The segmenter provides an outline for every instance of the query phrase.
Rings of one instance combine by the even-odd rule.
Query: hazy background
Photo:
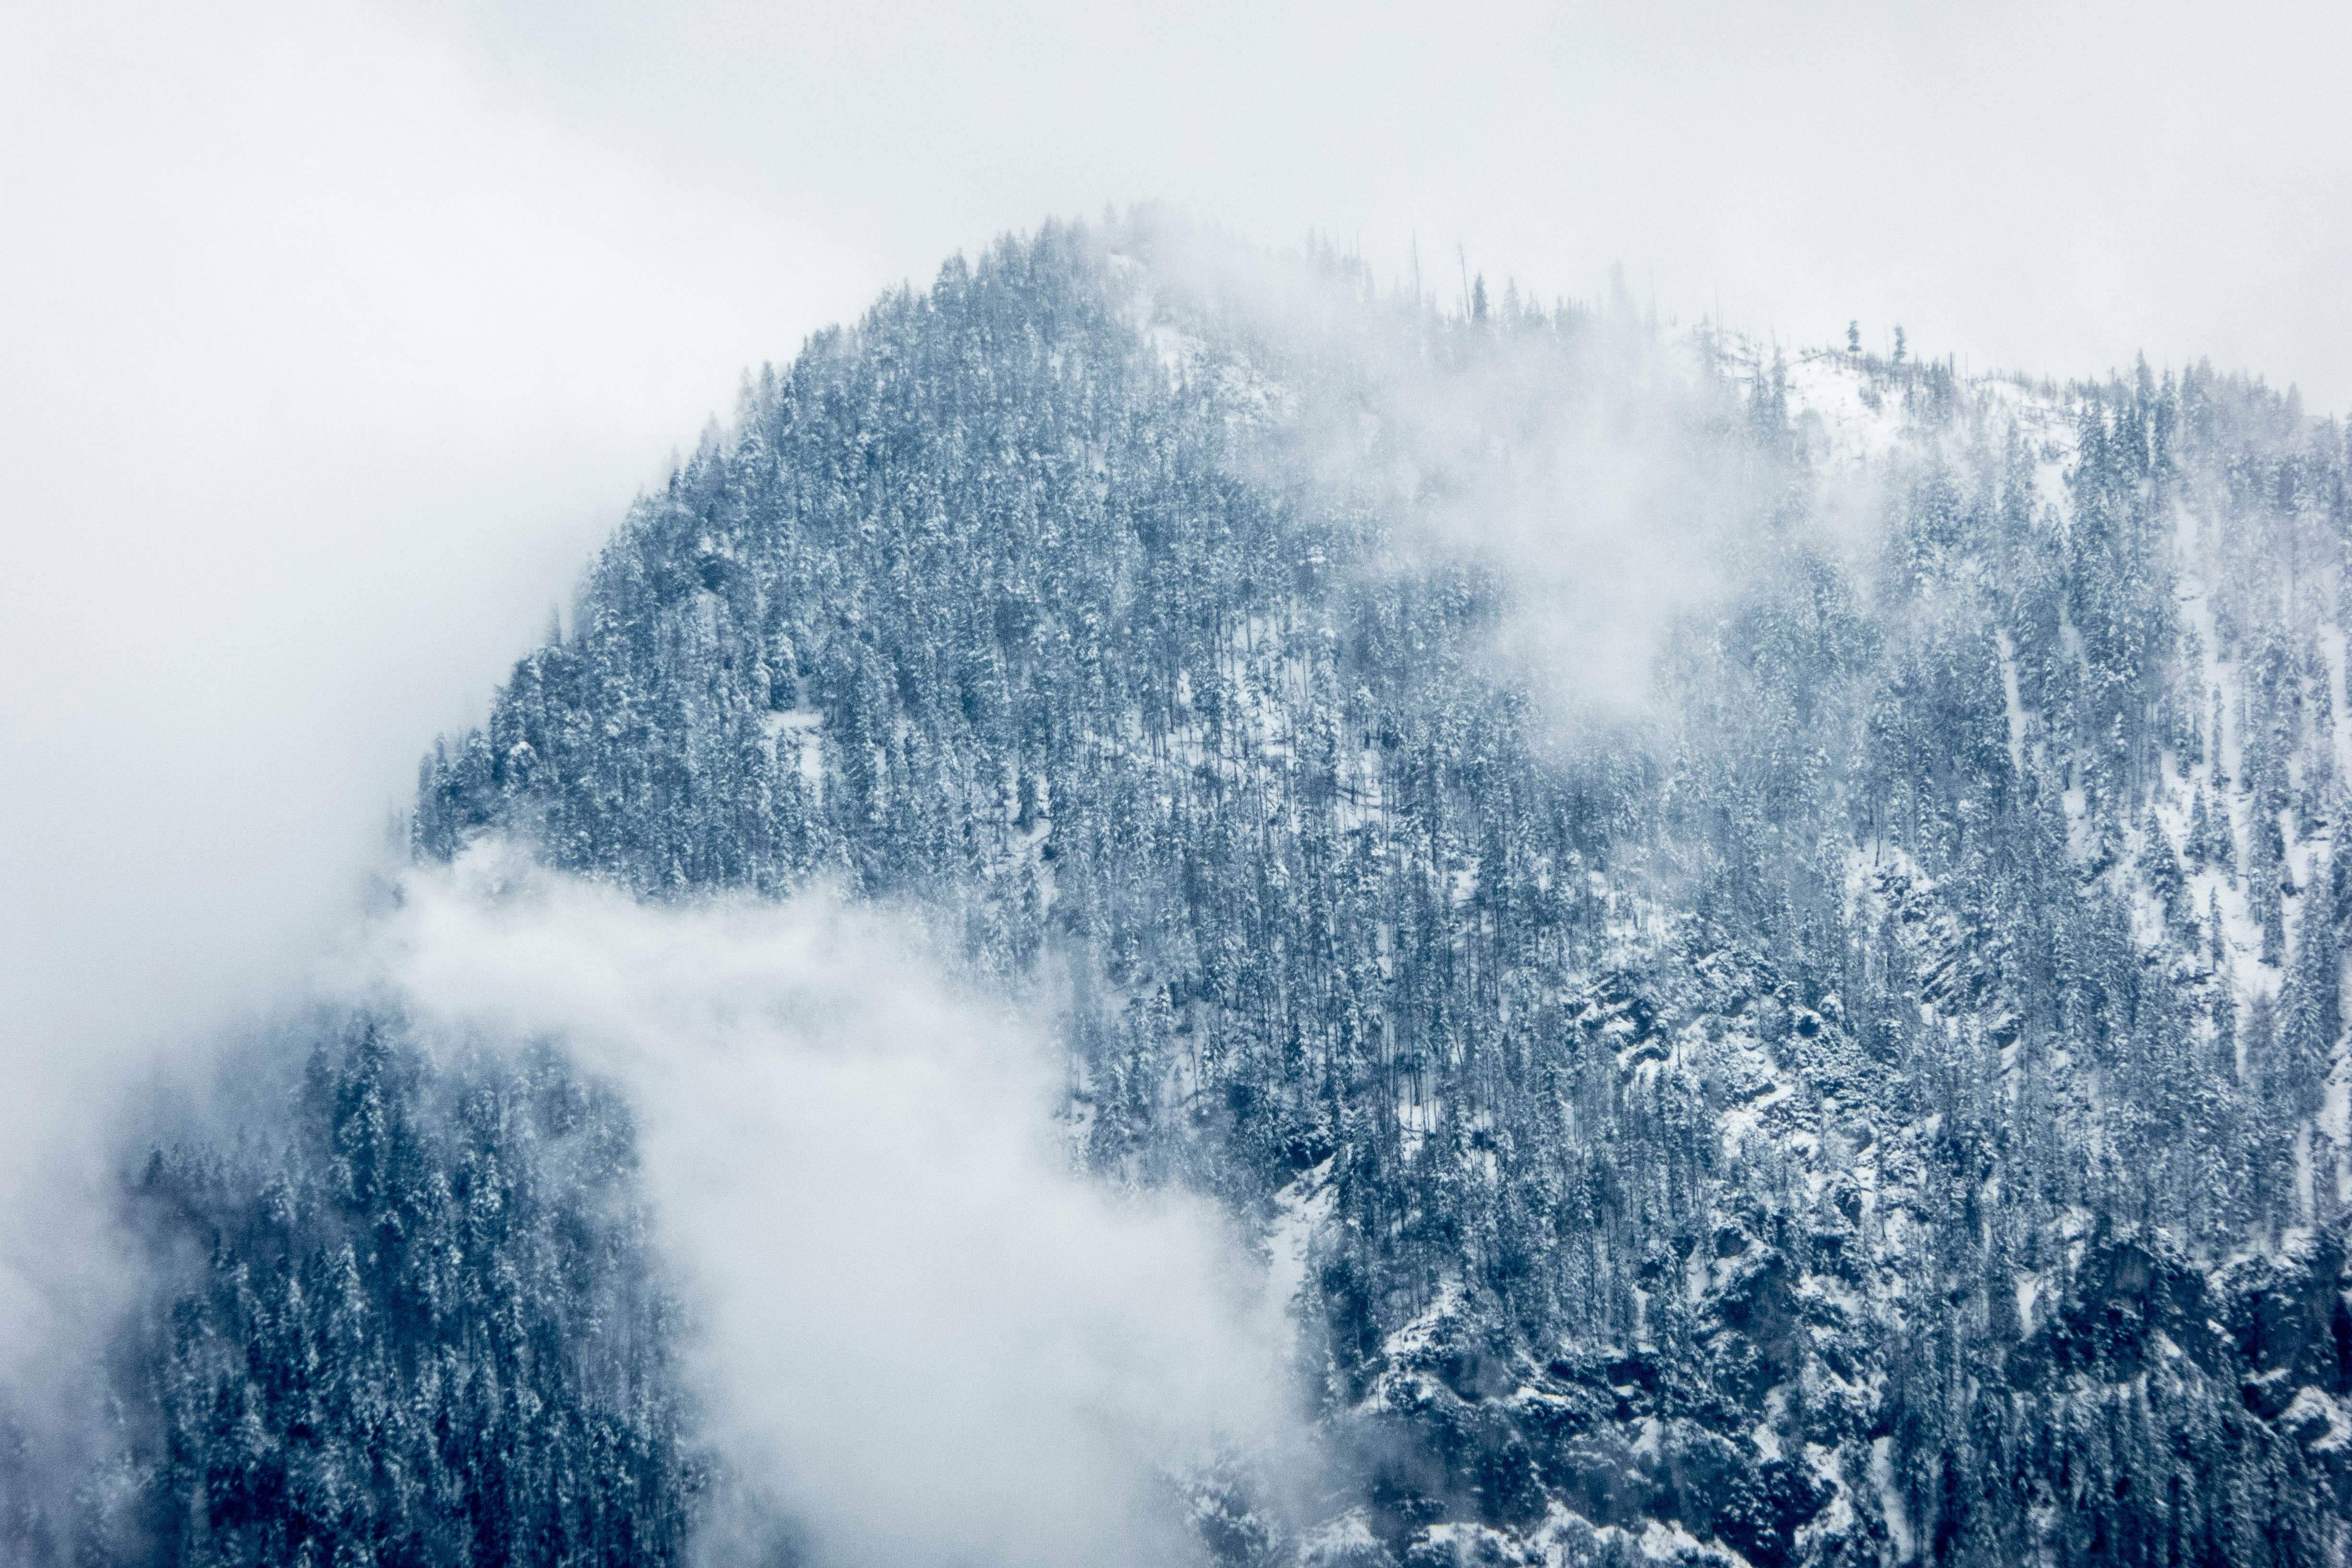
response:
[[[1664,313],[1822,343],[1857,317],[1874,346],[1903,321],[1916,353],[2061,374],[2197,355],[2299,384],[2316,410],[2352,403],[2352,118],[2341,87],[2352,16],[2343,6],[2133,5],[1478,7],[1291,5],[784,7],[234,0],[205,7],[0,0],[0,1162],[33,1163],[120,1050],[249,999],[321,941],[434,731],[469,720],[636,487],[730,401],[738,371],[1006,227],[1158,197],[1272,244],[1321,230],[1396,275],[1412,255],[1441,294],[1467,266],[1552,293],[1595,294],[1615,261]]]

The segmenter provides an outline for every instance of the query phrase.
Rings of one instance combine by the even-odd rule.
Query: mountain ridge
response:
[[[2261,387],[2204,370],[2032,386],[1925,363],[1656,333],[1622,301],[1590,310],[1477,294],[1459,315],[1387,297],[1338,257],[1268,266],[1141,214],[1109,231],[1055,226],[946,268],[750,382],[739,414],[631,510],[558,637],[520,659],[483,724],[424,760],[409,849],[427,868],[492,835],[651,904],[816,889],[914,911],[948,971],[1047,1018],[1068,1072],[1061,1126],[1093,1181],[1213,1197],[1258,1238],[1291,1291],[1316,1479],[1302,1488],[1246,1454],[1178,1474],[1202,1552],[1229,1563],[2341,1563],[2352,1546],[2352,1190],[2342,997],[2345,647],[2352,520],[2343,432]],[[126,1463],[160,1562],[266,1561],[269,1550],[341,1552],[365,1532],[311,1510],[293,1532],[219,1465],[169,1467],[134,1429]],[[642,1497],[676,1545],[512,1546],[517,1561],[644,1562],[693,1551],[689,1401],[653,1423],[679,1468]],[[258,1318],[241,1307],[188,1343],[223,1366]],[[389,1254],[352,1254],[361,1295],[404,1289]],[[619,1496],[591,1460],[549,1495]],[[252,1263],[216,1243],[216,1282]]]

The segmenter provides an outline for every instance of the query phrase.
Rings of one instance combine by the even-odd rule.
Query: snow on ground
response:
[[[1998,443],[2014,427],[2032,464],[2036,494],[2043,508],[2063,515],[2066,506],[2066,477],[2077,448],[2073,408],[2055,390],[2000,375],[1962,376],[1957,384],[1963,407],[1948,436],[1930,437],[1910,419],[1908,386],[1877,362],[1831,350],[1802,351],[1784,366],[1789,416],[1804,437],[1817,468],[1834,473],[1876,469],[1907,442],[1981,436]],[[1757,374],[1769,374],[1769,356],[1753,345],[1742,345],[1734,357],[1748,360]]]
[[[1160,363],[1173,384],[1181,385],[1193,375],[1206,358],[1205,348],[1200,340],[1165,322],[1157,322],[1147,328],[1147,338]]]
[[[1996,628],[1995,637],[2004,699],[2009,737],[2009,749],[2013,769],[2021,777],[2024,774],[2026,721],[2013,642],[2007,628]]]
[[[1876,466],[1895,449],[1909,422],[1900,391],[1891,386],[1874,386],[1860,363],[1851,356],[1827,351],[1808,351],[1787,365],[1787,392],[1790,419],[1805,436],[1818,465],[1833,469],[1854,469]]]
[[[2280,1424],[2284,1430],[2293,1431],[2324,1426],[2326,1434],[2309,1442],[2308,1447],[2324,1451],[2342,1447],[2352,1442],[2352,1410],[2344,1402],[2312,1385],[2302,1388],[2281,1417]]]
[[[798,707],[789,710],[770,712],[763,719],[764,732],[780,764],[789,761],[807,784],[814,800],[821,803],[824,796],[824,774],[822,729],[825,716],[821,710]]]
[[[1300,1560],[1308,1563],[1349,1563],[1375,1560],[1387,1554],[1371,1531],[1366,1510],[1357,1506],[1309,1531],[1301,1542]]]
[[[1328,1183],[1332,1161],[1328,1158],[1285,1186],[1276,1196],[1276,1216],[1267,1237],[1269,1255],[1266,1303],[1272,1314],[1286,1320],[1306,1280],[1308,1251],[1313,1236],[1328,1220],[1336,1197]]]

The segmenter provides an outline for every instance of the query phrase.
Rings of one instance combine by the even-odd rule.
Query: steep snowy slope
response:
[[[832,888],[915,912],[942,970],[1052,1020],[1066,1060],[1072,1158],[1107,1186],[1208,1194],[1265,1245],[1270,1290],[1296,1314],[1300,1407],[1319,1456],[1308,1480],[1259,1455],[1170,1458],[1205,1553],[1229,1563],[2342,1563],[2352,1545],[2352,1194],[2341,984],[2352,869],[2332,848],[2347,813],[2345,433],[2256,384],[2195,369],[2057,388],[1960,376],[1949,366],[1657,335],[1629,309],[1538,309],[1512,292],[1457,316],[1382,295],[1346,264],[1243,258],[1144,218],[1108,231],[1051,228],[897,295],[750,384],[735,422],[636,505],[586,580],[564,634],[522,659],[483,724],[425,760],[411,842],[426,865],[491,836],[653,903]],[[626,1485],[550,1459],[530,1472],[691,1532],[690,1439],[658,1376],[643,1385]],[[163,1497],[148,1518],[241,1517],[230,1420],[178,1450],[135,1432],[122,1473]],[[247,1239],[213,1247],[215,1297],[248,1275]],[[553,1404],[595,1426],[597,1384]]]
[[[708,882],[785,890],[814,874],[926,902],[961,963],[1062,1011],[1077,1141],[1105,1179],[1198,1185],[1307,1247],[1299,1309],[1334,1465],[1328,1518],[1291,1521],[1262,1549],[1349,1556],[1727,1551],[1756,1563],[1845,1559],[2324,1561],[2342,1553],[2347,1376],[2339,891],[2342,435],[2210,372],[2058,390],[1828,354],[1785,362],[1649,338],[1630,317],[1512,310],[1456,320],[1370,297],[1343,268],[1266,286],[1136,235],[1050,234],[819,343],[634,517],[583,597],[579,635],[527,660],[485,731],[429,767],[417,843],[442,854],[478,825],[528,825],[558,860],[664,897]],[[1654,560],[1607,552],[1627,526],[1716,560],[1688,590],[1657,592]],[[1623,646],[1643,655],[1637,703],[1560,700]]]

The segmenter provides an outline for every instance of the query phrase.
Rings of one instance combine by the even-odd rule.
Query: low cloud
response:
[[[541,869],[495,844],[403,880],[401,904],[345,962],[345,986],[397,999],[421,1025],[520,1039],[559,1037],[587,1067],[627,1084],[641,1108],[645,1179],[698,1325],[696,1364],[730,1468],[805,1529],[822,1561],[843,1563],[1073,1563],[1188,1552],[1162,1476],[1221,1453],[1274,1443],[1286,1423],[1286,1325],[1255,1264],[1210,1204],[1173,1194],[1123,1195],[1074,1173],[1053,1131],[1054,1068],[1041,1028],[940,981],[909,926],[814,892],[781,906],[738,900],[653,907]]]
[[[1401,290],[1385,289],[1350,262],[1275,255],[1146,211],[1136,229],[1160,287],[1159,308],[1180,323],[1198,319],[1243,327],[1244,342],[1215,374],[1264,377],[1272,395],[1267,476],[1277,485],[1311,479],[1319,504],[1349,501],[1379,515],[1391,554],[1371,570],[1423,578],[1433,565],[1471,565],[1486,573],[1503,599],[1488,653],[1510,679],[1528,682],[1562,725],[1633,717],[1652,703],[1656,663],[1676,625],[1717,602],[1740,574],[1728,556],[1784,499],[1795,475],[1781,458],[1741,438],[1746,376],[1720,374],[1706,339],[1657,326],[1622,289],[1600,303],[1537,302],[1503,281],[1448,273],[1442,289],[1417,278]],[[1471,291],[1486,295],[1474,320]]]

